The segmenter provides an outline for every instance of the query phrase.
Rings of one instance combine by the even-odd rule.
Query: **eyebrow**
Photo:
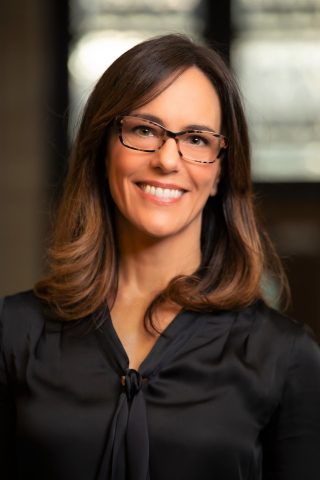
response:
[[[207,131],[215,133],[217,133],[215,130],[210,127],[205,125],[195,124],[190,124],[182,127],[183,128],[179,131],[198,130]],[[162,127],[163,120],[160,118],[154,115],[150,114],[133,114],[130,116],[132,116],[152,121],[161,125]],[[176,133],[178,132],[173,132]]]

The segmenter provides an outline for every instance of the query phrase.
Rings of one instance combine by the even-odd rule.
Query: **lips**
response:
[[[143,197],[154,203],[158,205],[168,206],[176,203],[181,201],[185,196],[188,190],[183,189],[179,186],[174,184],[166,184],[158,182],[145,180],[135,183],[137,189]]]
[[[151,185],[147,183],[139,183],[138,185],[140,189],[147,193],[148,194],[155,196],[158,198],[162,198],[166,199],[173,198],[178,198],[184,194],[185,190],[172,188],[162,188],[158,186]]]

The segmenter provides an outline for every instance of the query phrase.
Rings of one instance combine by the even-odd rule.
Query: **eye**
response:
[[[208,144],[207,140],[204,138],[200,136],[196,135],[190,135],[187,140],[189,144],[196,146],[203,146]]]
[[[133,133],[134,133],[140,136],[146,137],[151,136],[155,136],[155,132],[150,128],[142,125],[141,126],[137,126],[134,128],[133,129]]]

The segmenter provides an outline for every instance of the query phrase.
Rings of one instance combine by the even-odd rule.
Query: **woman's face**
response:
[[[169,138],[161,149],[153,153],[135,151],[122,145],[114,128],[107,148],[106,165],[106,172],[112,197],[117,207],[116,212],[117,220],[150,236],[161,238],[177,234],[185,229],[198,228],[200,236],[202,212],[209,195],[215,195],[220,174],[220,161],[216,160],[213,164],[192,163],[180,157],[175,140]],[[156,118],[156,122],[173,132],[179,132],[187,129],[189,125],[199,125],[198,129],[211,130],[220,133],[221,123],[221,112],[219,99],[211,83],[199,69],[192,67],[185,72],[170,86],[156,98],[146,105],[131,112],[131,114],[150,115]],[[176,198],[161,198],[152,194],[156,188],[178,190],[184,194]],[[161,189],[155,192],[161,194]]]

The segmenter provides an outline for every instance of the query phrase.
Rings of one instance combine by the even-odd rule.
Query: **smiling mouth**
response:
[[[182,196],[185,192],[185,190],[167,189],[169,188],[161,189],[163,188],[153,186],[148,184],[138,183],[138,187],[145,192],[159,198],[178,198]]]

